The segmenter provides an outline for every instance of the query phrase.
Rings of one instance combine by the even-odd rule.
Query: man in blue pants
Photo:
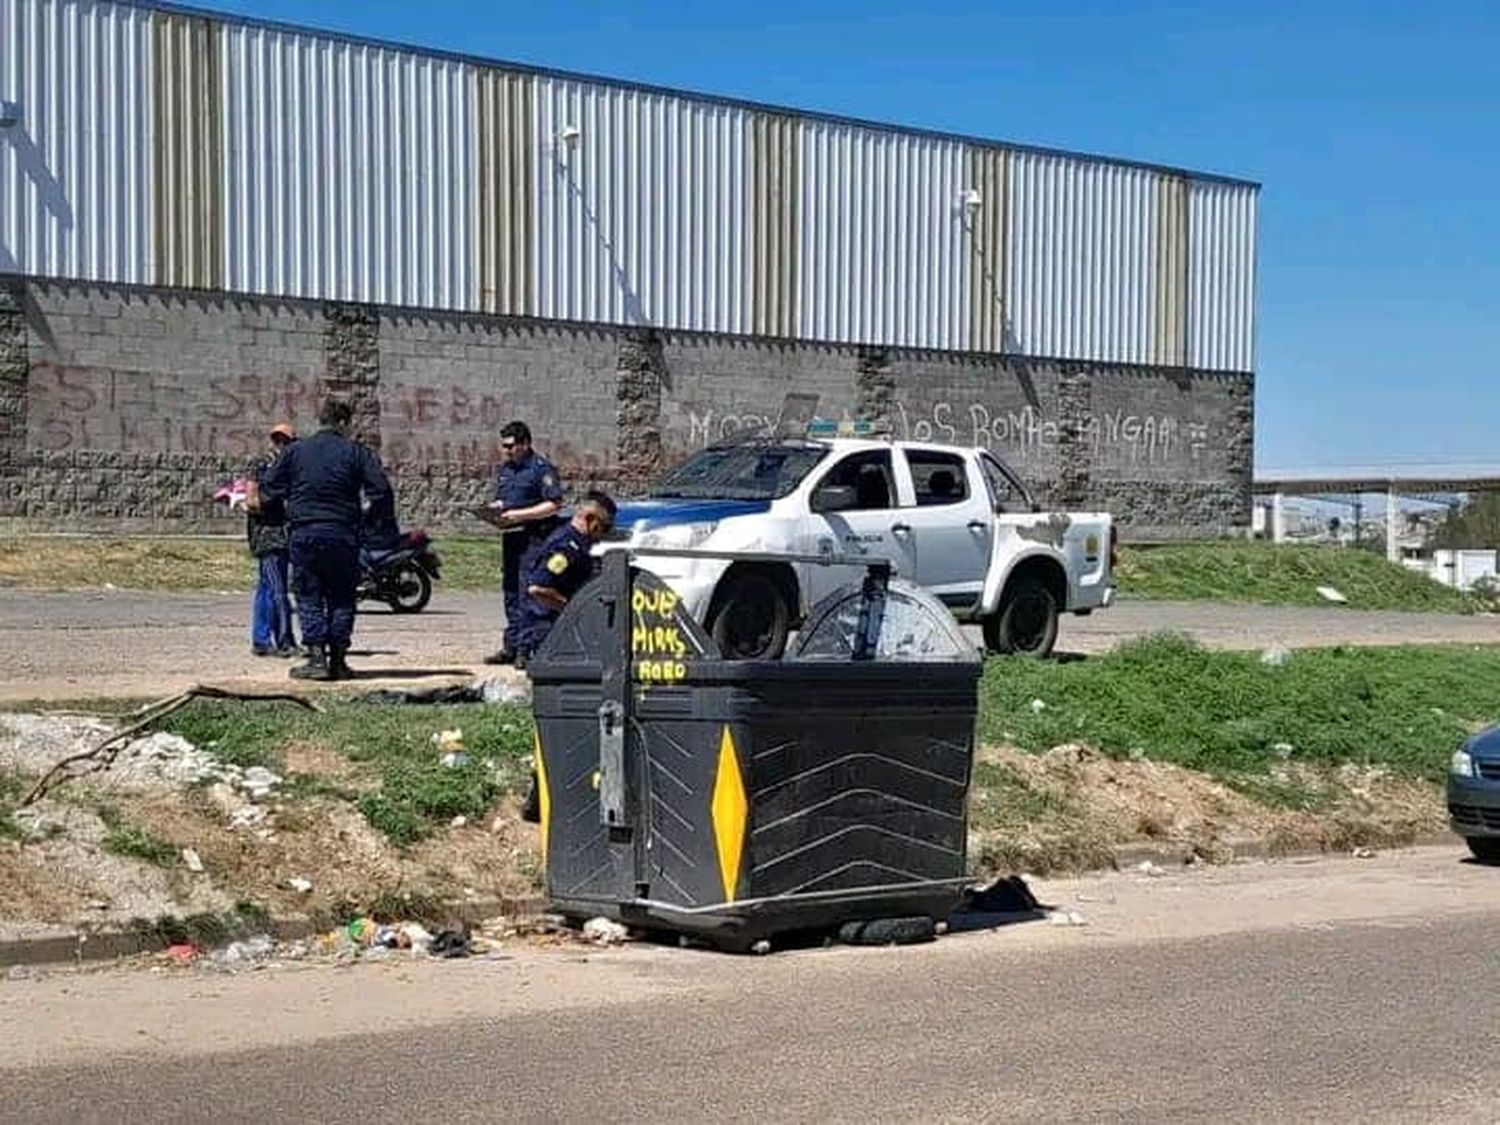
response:
[[[359,567],[358,558],[363,499],[376,506],[392,503],[392,489],[376,453],[347,436],[353,417],[349,403],[330,398],[319,413],[320,431],[290,447],[267,472],[261,491],[264,497],[285,500],[290,528],[290,551],[307,662],[291,670],[293,678],[325,681],[346,679],[352,675],[345,658],[352,638]]]
[[[533,450],[531,432],[525,422],[513,421],[502,428],[500,435],[504,460],[497,472],[494,497],[490,505],[490,521],[502,530],[502,586],[506,622],[502,649],[484,659],[486,664],[499,665],[515,663],[521,646],[521,620],[523,615],[522,580],[543,540],[557,527],[557,515],[564,495],[560,475],[552,463]]]
[[[260,494],[260,485],[270,467],[295,440],[295,431],[288,423],[278,423],[269,431],[270,453],[255,459],[248,472],[246,504],[249,549],[257,561],[258,577],[252,608],[252,652],[258,656],[292,656],[297,654],[292,622],[292,609],[288,585],[289,539],[284,502],[263,500]]]

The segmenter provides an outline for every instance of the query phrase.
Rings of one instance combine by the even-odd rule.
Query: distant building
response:
[[[355,398],[364,432],[401,474],[403,504],[425,519],[450,520],[482,487],[503,421],[525,416],[574,483],[592,479],[629,489],[687,450],[762,425],[789,389],[818,393],[820,415],[868,417],[901,436],[987,445],[1016,463],[1053,502],[1107,506],[1137,535],[1213,534],[1250,522],[1258,185],[1221,176],[839,118],[142,3],[89,0],[0,0],[0,200],[0,379],[25,415],[0,430],[0,513],[39,523],[175,526],[209,519],[207,484],[239,464],[272,420],[309,421],[317,394],[337,389]]]

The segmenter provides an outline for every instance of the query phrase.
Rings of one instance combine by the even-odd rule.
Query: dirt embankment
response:
[[[535,829],[521,821],[515,799],[507,796],[484,818],[456,822],[412,847],[397,848],[371,826],[346,797],[369,780],[337,752],[312,744],[289,744],[279,774],[229,766],[173,735],[157,735],[134,742],[108,772],[69,781],[35,804],[17,810],[20,793],[58,759],[96,741],[108,728],[95,718],[0,715],[0,853],[0,934],[16,936],[60,928],[119,928],[145,919],[229,911],[246,902],[275,914],[340,915],[389,903],[507,899],[532,895],[540,889]],[[1006,748],[985,748],[975,764],[969,857],[977,877],[1013,871],[1041,873],[1111,866],[1121,845],[1154,843],[1211,863],[1229,860],[1249,849],[1265,854],[1403,844],[1443,831],[1443,807],[1437,786],[1380,769],[1348,765],[1327,771],[1290,763],[1232,784],[1157,761],[1111,759],[1084,747],[1065,746],[1037,756]]]

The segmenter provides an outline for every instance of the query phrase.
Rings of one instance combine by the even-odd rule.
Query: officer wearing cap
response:
[[[295,429],[285,422],[272,426],[268,434],[269,450],[251,462],[246,478],[247,539],[250,551],[257,561],[257,582],[252,605],[252,652],[258,656],[293,656],[297,654],[288,584],[289,568],[289,535],[284,501],[262,497],[260,488],[266,473],[296,439]]]
[[[564,493],[561,478],[555,466],[532,448],[532,434],[527,424],[519,420],[508,423],[500,432],[503,461],[498,470],[489,518],[502,532],[502,587],[506,621],[502,649],[484,659],[486,664],[513,664],[521,647],[522,579],[542,542],[555,528]]]
[[[525,575],[525,595],[522,601],[522,624],[517,664],[523,668],[546,639],[562,610],[593,574],[592,546],[608,534],[616,515],[616,504],[607,494],[591,490],[576,507],[569,521],[552,533],[536,553]]]

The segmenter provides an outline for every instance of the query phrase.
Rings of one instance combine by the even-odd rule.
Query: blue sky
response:
[[[941,130],[1120,156],[1246,177],[1262,182],[1256,463],[1266,469],[1423,462],[1499,464],[1500,332],[1500,4],[1490,0],[1440,0],[1432,6],[1386,0],[1055,2],[1027,0],[907,5],[882,0],[739,4],[654,0],[620,3],[466,3],[459,0],[207,0],[204,6],[518,61]]]

